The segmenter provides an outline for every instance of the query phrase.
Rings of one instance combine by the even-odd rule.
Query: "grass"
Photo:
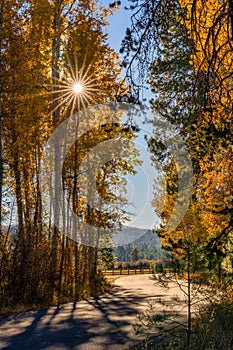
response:
[[[172,334],[164,332],[149,338],[133,348],[133,349],[138,350],[188,350],[233,350],[233,296],[227,295],[220,300],[221,301],[211,303],[208,305],[200,309],[198,315],[193,321],[190,347],[187,346],[187,332],[182,328],[176,331]]]
[[[2,306],[0,309],[0,315],[1,317],[5,317],[15,315],[22,313],[24,313],[30,311],[37,311],[46,307],[48,307],[48,305],[44,306],[35,304],[28,306],[30,305],[16,304],[18,305],[10,306]]]
[[[47,308],[51,306],[59,306],[57,305],[73,302],[75,299],[74,295],[69,296],[63,295],[61,299],[59,299],[57,292],[54,292],[53,299],[51,302],[42,301],[42,303],[34,303],[26,304],[18,302],[18,304],[15,303],[15,301],[5,297],[5,298],[0,299],[0,317],[4,317],[12,315],[16,315],[22,313],[30,311],[35,311],[41,309]],[[100,275],[96,275],[96,279],[93,282],[92,289],[84,289],[80,291],[80,298],[75,301],[77,301],[88,298],[97,296],[103,294],[109,290],[113,287],[113,282],[118,276],[113,276],[115,278],[108,278],[102,274]]]

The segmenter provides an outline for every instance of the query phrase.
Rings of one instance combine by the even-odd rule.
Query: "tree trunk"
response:
[[[189,348],[191,341],[191,263],[190,265],[191,260],[190,247],[188,247],[188,252],[187,256],[188,260],[188,270],[187,268],[188,276],[188,337],[187,342],[188,348]]]
[[[75,240],[74,243],[74,249],[75,267],[75,273],[74,271],[75,279],[75,300],[78,301],[79,299],[80,294],[80,290],[79,271],[79,249],[78,244]]]
[[[59,205],[60,199],[60,195],[58,187],[60,187],[55,185],[60,183],[60,173],[58,168],[59,164],[60,156],[60,150],[58,146],[58,140],[55,140],[54,149],[54,161],[55,173],[54,184],[51,185],[54,187],[54,210],[53,214],[54,218],[54,225],[52,241],[51,259],[50,274],[50,278],[51,298],[52,298],[55,290],[56,280],[57,260],[57,256],[59,233],[58,229],[60,210]],[[59,65],[61,38],[61,13],[62,9],[60,0],[56,0],[54,5],[54,9],[53,28],[54,35],[52,43],[52,76],[53,84],[56,85],[59,78]],[[56,98],[57,98],[56,93],[54,97],[53,108],[53,124],[55,128],[57,126],[60,118],[60,112],[59,103]]]
[[[58,301],[60,305],[63,301],[63,274],[64,264],[65,246],[65,236],[63,233],[62,238],[61,256],[60,263],[59,273],[58,284]]]
[[[2,54],[1,56],[2,51],[3,31],[4,12],[5,4],[5,0],[1,0],[0,9],[0,235],[1,237],[2,229],[2,202],[3,182],[3,175],[4,171],[3,164],[2,141],[2,117],[3,119],[2,110],[2,104],[3,100],[2,95],[3,84],[2,79]]]

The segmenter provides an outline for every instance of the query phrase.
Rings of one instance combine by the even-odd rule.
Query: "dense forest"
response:
[[[165,189],[155,183],[153,205],[162,220],[162,226],[153,230],[160,238],[161,244],[179,274],[187,273],[190,281],[203,272],[206,284],[213,285],[227,295],[228,308],[232,308],[233,288],[233,141],[233,68],[233,2],[229,0],[128,0],[128,10],[131,14],[131,23],[122,42],[120,53],[122,58],[109,46],[106,31],[108,20],[121,5],[120,0],[104,7],[99,0],[0,0],[0,259],[0,308],[14,307],[17,303],[27,306],[52,305],[83,298],[103,292],[107,282],[98,271],[106,257],[100,244],[112,247],[110,236],[124,225],[130,214],[124,209],[127,202],[126,194],[126,174],[135,174],[137,165],[141,163],[134,142],[138,130],[131,119],[123,123],[117,107],[118,101],[137,106],[143,106],[143,90],[149,87],[153,95],[150,106],[156,117],[150,122],[152,135],[147,141],[153,164],[162,168],[166,178]],[[185,161],[178,166],[169,147],[165,147],[157,119],[164,120],[176,130],[177,140],[182,139],[186,146],[192,163],[192,190],[190,204],[182,221],[170,231],[171,217],[179,216],[179,211],[186,199],[185,184],[180,184],[179,172],[185,180],[190,174]],[[116,249],[120,260],[157,259],[161,252],[152,247],[153,238],[146,243],[142,240]],[[127,146],[121,157],[106,158],[104,164],[100,162],[104,157],[92,151],[99,144],[118,138],[119,134],[124,135]],[[76,139],[71,146],[60,142],[55,131],[62,126],[68,133],[75,124]],[[99,165],[94,177],[85,177],[91,163]],[[66,210],[76,214],[79,224],[72,221]],[[108,144],[108,153],[114,155],[114,142]],[[46,150],[48,157],[43,156],[51,134],[55,137]],[[90,114],[87,108],[105,105],[104,111],[95,107]],[[181,157],[183,152],[178,141],[176,145]],[[94,196],[93,181],[100,197]],[[73,115],[72,126],[67,121]],[[102,238],[101,229],[108,233]]]
[[[193,166],[193,188],[192,199],[185,217],[175,230],[169,231],[168,223],[178,197],[180,185],[176,160],[162,142],[162,138],[158,134],[158,123],[154,121],[154,136],[147,141],[155,162],[162,163],[167,176],[166,199],[161,215],[163,222],[160,233],[162,245],[177,259],[183,262],[193,258],[193,264],[198,261],[199,268],[207,269],[224,284],[231,283],[233,270],[232,239],[233,220],[232,189],[232,74],[232,30],[233,22],[231,1],[196,1],[192,3],[184,1],[153,2],[131,1],[135,12],[132,16],[132,27],[123,41],[122,52],[126,53],[124,62],[129,75],[139,83],[147,75],[154,96],[150,102],[154,112],[172,124],[180,132],[187,145]],[[161,195],[155,185],[155,194],[154,205],[159,207]],[[140,67],[136,78],[132,73],[135,67]],[[183,162],[183,172],[188,175],[185,162]],[[130,61],[128,53],[133,50],[134,54]],[[135,87],[134,96],[139,96]],[[179,196],[179,201],[186,201]],[[140,64],[143,57],[144,65]]]
[[[130,243],[116,247],[114,253],[118,262],[130,262],[130,261],[134,262],[140,260],[160,260],[163,255],[161,250],[160,241],[159,237],[150,230],[144,230],[144,233]],[[132,231],[140,231],[140,229],[135,228],[131,228],[125,227],[123,231],[124,234],[127,234],[128,230],[130,235],[132,235]]]
[[[155,135],[148,140],[148,145],[155,163],[163,164],[163,168],[166,174],[165,205],[162,201],[163,197],[160,187],[155,184],[154,197],[154,204],[156,208],[162,207],[161,216],[163,223],[158,233],[163,247],[169,254],[175,270],[174,277],[186,276],[188,286],[204,283],[215,290],[215,294],[222,293],[221,299],[200,312],[198,320],[192,326],[191,317],[191,288],[188,293],[189,315],[187,341],[178,340],[158,346],[154,344],[144,348],[161,349],[173,348],[208,349],[233,349],[232,327],[227,320],[232,320],[233,234],[232,150],[232,103],[233,91],[232,87],[233,77],[232,61],[233,19],[233,4],[231,0],[188,1],[184,0],[153,1],[131,0],[131,26],[127,31],[121,50],[124,56],[123,64],[126,68],[128,78],[134,87],[132,93],[136,102],[141,100],[141,87],[149,82],[153,96],[150,103],[155,115],[171,124],[179,132],[176,143],[180,153],[186,158],[184,150],[180,145],[180,137],[184,140],[191,158],[193,174],[193,189],[189,207],[182,221],[171,230],[171,216],[174,222],[187,198],[185,194],[180,196],[182,185],[178,174],[182,170],[188,179],[190,173],[185,160],[179,164],[172,154],[172,147],[165,147],[157,117],[151,123]],[[141,324],[147,325],[147,330],[157,322],[156,314],[144,318]]]
[[[124,132],[125,137],[130,141],[133,137],[132,131],[117,124],[107,125],[101,112],[97,110],[84,119],[86,130],[71,147],[66,144],[59,148],[57,139],[45,149],[46,144],[50,136],[71,115],[75,116],[69,126],[80,123],[79,132],[81,127],[81,119],[80,112],[90,106],[113,102],[120,96],[126,96],[128,89],[119,76],[121,70],[118,54],[108,46],[105,28],[108,24],[107,19],[116,10],[99,6],[98,2],[90,1],[7,0],[1,2],[0,39],[1,60],[0,65],[0,93],[1,99],[0,122],[0,200],[1,204],[0,219],[0,303],[3,308],[17,303],[27,305],[47,305],[82,298],[104,290],[104,280],[98,281],[97,269],[99,232],[97,227],[111,228],[119,225],[126,214],[121,207],[125,200],[123,196],[124,191],[123,174],[133,173],[136,154],[133,148],[120,159],[109,160],[97,170],[97,189],[101,195],[98,204],[101,209],[102,199],[110,205],[101,211],[95,210],[89,204],[94,201],[91,191],[90,178],[85,178],[85,170],[78,173],[82,160],[88,156],[88,161],[98,163],[97,155],[90,152],[94,146],[111,139],[119,132]],[[76,214],[81,224],[75,227],[71,222],[71,218],[63,212],[65,205]],[[59,167],[51,167],[46,171],[51,162],[58,164],[65,158],[61,175]],[[111,205],[112,197],[119,202],[112,211]],[[62,178],[61,189],[51,184],[58,183],[60,174]],[[112,111],[105,112],[110,120]],[[45,158],[46,149],[50,157]],[[97,229],[91,231],[91,225]]]

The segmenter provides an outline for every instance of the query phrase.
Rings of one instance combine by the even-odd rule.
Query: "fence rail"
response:
[[[153,269],[151,268],[140,268],[136,269],[117,269],[103,270],[103,272],[106,276],[123,275],[127,275],[144,274],[151,274],[153,273]]]
[[[148,274],[159,273],[163,272],[167,274],[171,273],[174,274],[175,272],[173,269],[169,268],[163,268],[163,271],[159,270],[161,269],[153,268],[140,268],[132,269],[134,268],[126,269],[107,269],[102,271],[105,276],[114,276],[125,275]],[[192,281],[198,280],[199,278],[203,278],[208,277],[209,272],[207,271],[200,271],[202,272],[197,272],[193,274],[192,275]],[[182,278],[187,281],[187,274],[188,273],[184,272],[179,274],[180,278]]]

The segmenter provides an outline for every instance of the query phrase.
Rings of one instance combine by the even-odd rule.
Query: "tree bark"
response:
[[[51,262],[50,271],[50,280],[51,296],[52,298],[55,290],[55,286],[57,265],[57,255],[58,247],[59,231],[57,226],[59,222],[60,209],[59,211],[60,194],[58,188],[59,187],[55,185],[60,182],[60,176],[58,168],[60,157],[60,150],[58,147],[58,140],[55,140],[54,151],[54,161],[55,173],[54,184],[51,185],[54,186],[54,210],[53,214],[54,218],[54,226],[52,240]],[[56,0],[54,4],[53,30],[54,36],[52,42],[52,80],[54,85],[56,85],[59,78],[59,66],[61,39],[61,18],[62,8],[60,0]],[[60,112],[59,103],[56,98],[57,98],[56,93],[54,97],[53,108],[53,124],[55,129],[60,119]]]
[[[3,100],[2,95],[3,86],[2,77],[2,52],[3,32],[4,13],[5,7],[5,0],[1,0],[0,9],[0,237],[2,233],[2,203],[3,183],[4,168],[3,166],[2,137],[2,123],[3,119],[2,110],[2,104]]]

